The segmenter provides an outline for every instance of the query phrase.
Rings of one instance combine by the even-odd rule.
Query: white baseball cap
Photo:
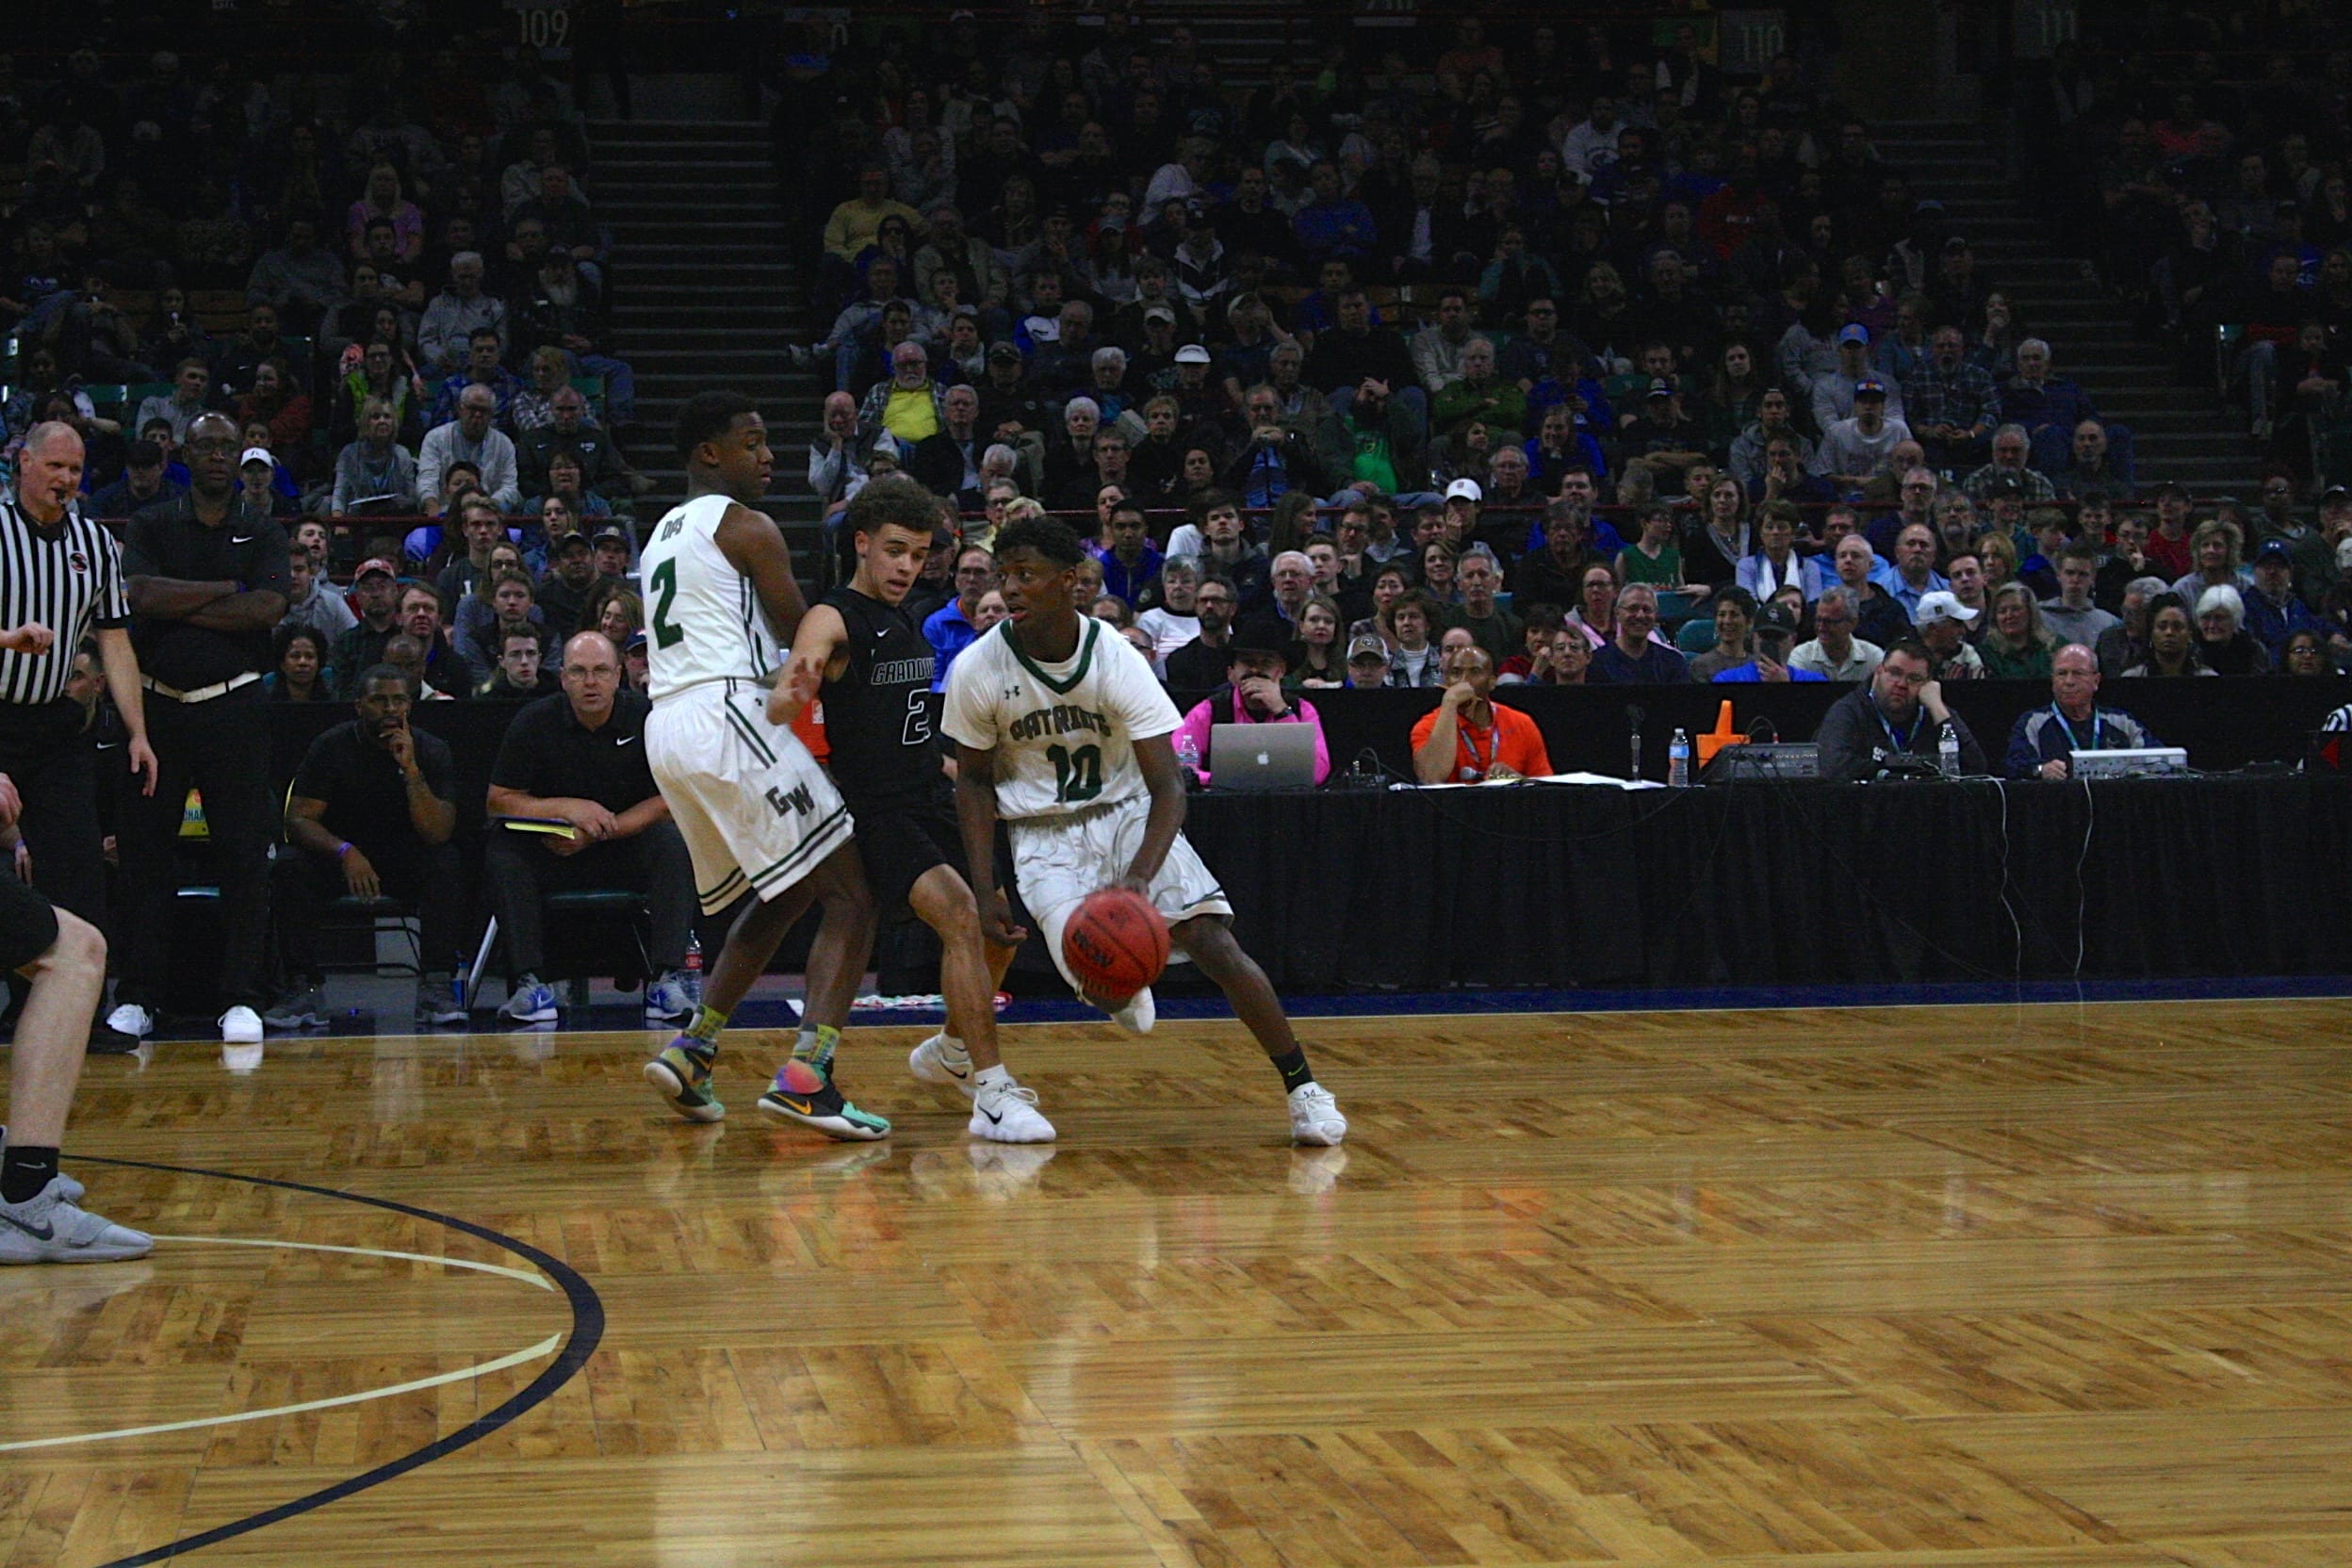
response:
[[[1978,612],[1961,602],[1953,593],[1938,590],[1921,596],[1914,618],[1915,625],[1921,627],[1945,621],[1954,621],[1966,624],[1977,618]]]
[[[1465,477],[1457,479],[1449,483],[1443,495],[1446,500],[1466,499],[1476,503],[1483,500],[1482,489],[1475,480]]]

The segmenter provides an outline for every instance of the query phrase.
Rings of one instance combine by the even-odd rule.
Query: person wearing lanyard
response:
[[[1541,777],[1553,772],[1540,730],[1528,715],[1490,700],[1495,683],[1493,659],[1484,649],[1474,645],[1455,650],[1447,665],[1449,681],[1438,708],[1416,723],[1411,736],[1415,775],[1420,783],[1479,782],[1497,776]]]
[[[127,769],[149,793],[155,788],[156,761],[149,746],[138,662],[125,623],[128,615],[118,547],[105,528],[80,515],[74,503],[85,465],[82,439],[69,425],[52,421],[31,429],[21,450],[14,494],[0,496],[0,629],[40,629],[48,635],[0,643],[0,772],[10,776],[23,800],[18,827],[31,862],[33,885],[52,903],[103,932],[106,927],[106,877],[99,812],[100,780],[88,713],[67,691],[77,648],[93,632],[106,679],[125,729]],[[95,1048],[127,1050],[134,1042],[101,1037]]]
[[[2015,723],[2005,757],[2005,770],[2009,778],[2060,780],[2071,777],[2070,755],[2082,751],[2141,748],[2161,744],[2136,720],[2120,710],[2099,708],[2096,701],[2101,679],[2096,654],[2082,644],[2063,645],[2053,657],[2051,703],[2046,708],[2029,710]]]
[[[1820,774],[1823,779],[1855,781],[1877,777],[1889,757],[1911,756],[1936,762],[1943,727],[1950,723],[1959,743],[1963,775],[1981,776],[1986,771],[1984,755],[1964,720],[1945,705],[1939,683],[1933,679],[1930,651],[1915,638],[1905,638],[1890,647],[1868,684],[1857,688],[1830,708],[1817,732]]]
[[[122,857],[131,907],[111,1027],[132,1037],[151,1034],[169,972],[176,887],[175,857],[188,788],[201,792],[223,930],[220,1032],[226,1043],[260,1040],[270,890],[270,853],[280,818],[271,792],[267,695],[261,678],[270,661],[270,630],[286,612],[291,589],[286,535],[266,513],[240,504],[235,490],[238,438],[233,420],[211,413],[191,422],[185,450],[192,482],[188,494],[137,515],[127,530],[123,566],[161,781],[152,797],[134,803],[122,826]]]

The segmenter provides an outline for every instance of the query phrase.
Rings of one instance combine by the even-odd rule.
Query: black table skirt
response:
[[[1296,991],[1466,986],[1654,987],[2306,973],[2352,969],[2352,926],[2343,887],[2352,832],[2352,779],[2292,776],[2056,784],[1750,785],[1648,792],[1547,786],[1194,798],[1187,831],[1235,902],[1238,934],[1281,987]]]
[[[1298,795],[1193,795],[1187,830],[1235,902],[1239,933],[1282,987],[1294,991],[1471,986],[1644,987],[2071,977],[2100,978],[2317,973],[2352,970],[2352,913],[2342,887],[2352,865],[2352,777],[2268,774],[2077,785],[1975,782],[1887,785],[1748,784],[1672,792],[1537,786],[1437,791],[1336,790]],[[2128,683],[2141,717],[2208,768],[2296,756],[2340,684],[2251,679]],[[1630,719],[1617,694],[1567,691],[1520,695],[1544,726],[1556,766],[1622,772]],[[1409,766],[1401,740],[1434,691],[1320,694],[1336,764],[1370,749],[1389,767]],[[462,849],[478,858],[482,793],[509,705],[420,704],[416,722],[452,743],[458,766]],[[1668,723],[1707,728],[1723,688],[1643,688],[1645,740],[1658,753]],[[2013,715],[2035,697],[2027,682],[1964,686],[1972,726],[1997,757]],[[351,713],[341,705],[273,706],[277,776],[289,776],[312,735]],[[1784,735],[1805,736],[1834,692],[1818,686],[1741,690],[1740,714],[1778,708]],[[1051,965],[1033,942],[1020,967],[1042,976]]]

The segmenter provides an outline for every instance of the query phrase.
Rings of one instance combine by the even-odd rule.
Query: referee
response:
[[[128,604],[116,541],[102,526],[79,515],[74,504],[84,467],[83,440],[68,424],[53,421],[34,426],[22,448],[14,494],[0,497],[0,628],[41,627],[54,635],[38,653],[22,645],[0,646],[0,772],[11,776],[23,803],[19,826],[31,859],[34,884],[46,898],[101,930],[106,929],[106,879],[98,806],[97,757],[82,708],[67,692],[76,649],[94,631],[106,681],[126,730],[129,770],[142,777],[144,794],[155,791],[158,765],[147,740],[139,671],[127,629]]]

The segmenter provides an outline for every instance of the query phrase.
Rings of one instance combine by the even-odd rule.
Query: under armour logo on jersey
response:
[[[788,793],[778,787],[771,786],[765,792],[765,799],[776,815],[780,817],[796,812],[805,815],[812,812],[814,804],[813,797],[807,785],[800,785]]]

